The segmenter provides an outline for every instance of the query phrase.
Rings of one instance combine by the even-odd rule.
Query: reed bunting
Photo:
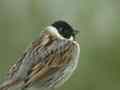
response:
[[[3,84],[1,84],[0,89],[1,90],[7,90],[11,88],[11,87],[20,86],[18,87],[22,90],[26,90],[28,88],[34,87],[36,88],[48,90],[53,89],[60,86],[67,80],[68,80],[73,73],[73,72],[76,68],[79,60],[80,51],[80,47],[76,40],[75,39],[76,32],[67,22],[63,21],[56,21],[56,22],[46,28],[38,39],[35,40],[31,45],[17,61],[9,70],[7,78]]]

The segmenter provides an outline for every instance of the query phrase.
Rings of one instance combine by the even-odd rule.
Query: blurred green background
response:
[[[81,56],[79,66],[74,74],[71,79],[60,88],[57,90],[120,90],[120,1],[118,0],[0,0],[0,81],[1,81],[5,78],[3,78],[7,71],[9,65],[13,64],[16,60],[22,53],[32,40],[39,36],[40,32],[48,25],[57,20],[65,20],[69,22],[72,26],[80,30],[80,42],[79,40],[81,47]]]

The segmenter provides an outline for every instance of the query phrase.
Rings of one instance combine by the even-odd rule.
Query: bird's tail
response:
[[[17,84],[18,82],[18,80],[8,80],[6,81],[2,84],[0,86],[0,90],[9,90],[7,89]]]

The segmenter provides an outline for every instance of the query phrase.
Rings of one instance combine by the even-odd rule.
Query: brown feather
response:
[[[10,68],[8,77],[9,77],[10,80],[14,80],[12,79],[14,78],[19,81],[19,79],[24,82],[24,86],[21,87],[25,88],[28,87],[36,81],[40,80],[47,81],[49,82],[46,83],[50,83],[52,81],[49,81],[50,77],[53,75],[53,78],[52,78],[54,81],[54,74],[59,73],[63,74],[64,68],[65,66],[70,64],[72,59],[72,55],[74,50],[75,45],[72,41],[68,40],[63,40],[56,37],[49,32],[47,31],[43,33],[41,37],[34,41],[29,49],[27,49],[22,57]],[[12,86],[12,82],[5,85],[8,87],[9,85],[9,87]],[[4,90],[2,89],[0,89],[0,90]]]

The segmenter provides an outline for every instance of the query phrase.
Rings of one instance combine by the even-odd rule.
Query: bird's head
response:
[[[70,26],[67,22],[63,21],[57,21],[53,23],[50,27],[50,31],[54,32],[55,33],[63,38],[70,39],[75,39],[75,34],[76,36],[77,31],[72,28],[72,26]]]

